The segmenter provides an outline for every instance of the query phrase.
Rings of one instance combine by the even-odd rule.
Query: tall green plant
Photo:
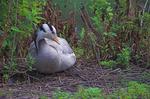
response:
[[[108,23],[112,20],[113,16],[113,10],[111,4],[107,1],[109,0],[93,0],[94,5],[93,3],[90,7],[92,11],[94,11],[95,14],[92,18],[92,19],[94,23],[97,28],[97,30],[101,31],[99,32],[104,32],[104,28],[103,24],[106,23]]]
[[[46,0],[12,0],[1,0],[1,7],[4,7],[1,14],[0,20],[2,20],[4,21],[1,21],[0,26],[1,29],[6,32],[6,31],[8,32],[8,36],[6,40],[3,41],[3,49],[9,49],[11,53],[14,53],[17,47],[17,46],[20,47],[22,47],[21,42],[26,39],[24,38],[30,37],[33,32],[34,32],[34,28],[36,27],[38,23],[39,23],[44,19],[41,16],[43,12],[43,7],[45,6]],[[19,46],[18,46],[17,44],[19,44]],[[4,9],[5,8],[7,9]]]
[[[131,52],[130,48],[126,47],[127,48],[123,48],[121,52],[117,54],[117,59],[116,60],[119,65],[122,65],[126,67],[129,67],[129,65],[131,57]]]
[[[41,17],[43,13],[44,10],[43,9],[46,3],[46,0],[0,0],[1,15],[0,16],[0,30],[4,31],[2,32],[8,34],[7,37],[3,42],[1,50],[1,54],[4,53],[7,55],[10,61],[6,62],[3,69],[3,76],[6,81],[8,79],[10,75],[17,73],[18,67],[17,68],[18,64],[16,58],[17,57],[23,57],[27,56],[23,53],[26,53],[28,49],[28,46],[26,41],[25,40],[25,39],[30,38],[31,34],[33,33],[35,28],[44,18]],[[31,66],[34,62],[34,60],[29,57],[27,59],[27,70],[32,70],[32,66]]]

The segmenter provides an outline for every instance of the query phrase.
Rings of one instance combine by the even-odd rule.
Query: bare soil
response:
[[[110,93],[118,88],[123,87],[127,84],[127,82],[132,80],[148,84],[150,85],[150,70],[144,69],[146,68],[141,68],[137,66],[132,66],[133,68],[124,71],[120,69],[119,68],[114,70],[108,69],[101,69],[101,67],[96,64],[96,61],[92,60],[94,61],[84,60],[80,59],[74,66],[67,70],[66,71],[48,75],[42,74],[35,72],[31,72],[26,75],[17,74],[12,77],[11,78],[7,84],[2,84],[0,88],[0,99],[39,99],[40,96],[47,96],[51,98],[54,91],[58,90],[62,90],[70,92],[75,92],[78,88],[79,86],[96,87],[102,88],[106,93]]]

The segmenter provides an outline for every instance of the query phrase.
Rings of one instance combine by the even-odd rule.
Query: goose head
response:
[[[54,41],[59,44],[59,43],[56,30],[54,26],[52,25],[44,24],[43,23],[39,29],[39,32],[37,34],[37,38],[38,36],[40,40],[41,39],[47,38]]]
[[[54,26],[53,25],[43,24],[42,24],[38,30],[36,34],[36,40],[37,44],[36,45],[38,50],[40,42],[46,38],[51,40],[57,43],[58,44],[60,44],[58,38],[56,30]]]

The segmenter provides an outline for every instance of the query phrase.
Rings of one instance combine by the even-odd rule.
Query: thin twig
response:
[[[145,10],[149,0],[146,0],[142,13],[142,16],[140,24],[141,28],[143,25],[143,21]]]

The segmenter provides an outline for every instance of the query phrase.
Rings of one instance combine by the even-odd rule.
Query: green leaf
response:
[[[13,31],[18,33],[22,33],[25,32],[16,27],[12,26],[11,29]]]

